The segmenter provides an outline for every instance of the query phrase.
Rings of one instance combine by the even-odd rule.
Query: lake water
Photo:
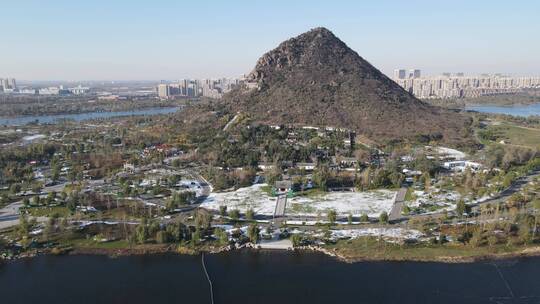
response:
[[[406,262],[373,262],[346,264],[320,254],[308,253],[240,251],[226,254],[206,255],[206,265],[214,286],[215,303],[311,303],[412,303],[540,303],[540,258],[499,261],[495,263],[452,264]],[[112,259],[104,256],[44,256],[33,259],[16,261],[0,266],[0,288],[2,303],[210,303],[209,287],[202,269],[200,256],[167,256],[135,256]]]
[[[485,105],[466,106],[465,109],[467,110],[471,110],[486,113],[504,114],[517,116],[521,116],[525,117],[533,115],[540,115],[540,103],[535,103],[537,104],[525,105],[507,106]]]
[[[0,125],[17,126],[24,125],[28,123],[36,122],[49,124],[68,119],[69,120],[80,121],[92,119],[103,119],[115,117],[145,115],[152,115],[173,113],[179,110],[179,107],[157,107],[153,108],[149,108],[138,110],[125,111],[107,112],[93,112],[74,114],[45,115],[29,116],[23,116],[11,118],[4,117],[0,117]]]

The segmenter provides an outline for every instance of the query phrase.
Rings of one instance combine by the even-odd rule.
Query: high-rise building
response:
[[[16,82],[15,78],[6,78],[4,79],[0,78],[0,91],[8,92],[12,92],[16,90],[17,88]]]
[[[169,85],[165,84],[159,84],[158,87],[158,94],[159,98],[168,99],[170,95],[170,90]]]
[[[394,79],[405,79],[406,77],[406,70],[404,69],[395,69],[394,72]]]
[[[409,72],[409,78],[414,79],[420,78],[421,76],[421,70],[417,69],[410,69]]]
[[[7,78],[3,79],[2,78],[1,85],[4,91],[8,90],[9,88],[9,79]]]

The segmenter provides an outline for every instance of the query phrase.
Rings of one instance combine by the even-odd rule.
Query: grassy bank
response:
[[[462,262],[473,261],[488,258],[499,258],[527,255],[540,255],[540,246],[536,245],[524,246],[508,246],[504,244],[495,245],[490,247],[488,246],[475,247],[468,245],[449,243],[441,245],[437,244],[420,244],[402,245],[387,243],[383,241],[380,242],[374,238],[366,237],[353,240],[340,241],[335,244],[325,246],[325,248],[335,253],[339,256],[350,261],[375,260],[414,261]]]

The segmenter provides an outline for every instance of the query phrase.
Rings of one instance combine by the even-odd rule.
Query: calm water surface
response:
[[[403,262],[379,262],[344,264],[321,254],[280,252],[258,252],[242,251],[228,254],[206,256],[206,264],[214,285],[215,303],[412,303],[540,303],[540,257],[492,263],[450,264]],[[45,256],[29,260],[19,261],[0,266],[0,287],[2,303],[210,303],[209,287],[202,269],[200,256],[138,256],[113,259],[101,256]]]
[[[537,104],[526,105],[506,106],[486,105],[468,106],[464,109],[487,113],[504,114],[518,116],[523,116],[525,117],[535,115],[540,115],[540,103],[535,103]]]
[[[63,120],[69,120],[80,121],[92,119],[101,119],[126,116],[145,115],[152,115],[173,113],[179,110],[179,107],[157,107],[155,108],[149,108],[138,110],[125,111],[107,112],[93,112],[74,114],[43,115],[31,116],[23,116],[11,118],[6,118],[0,117],[0,125],[16,126],[23,125],[34,122],[50,124]]]

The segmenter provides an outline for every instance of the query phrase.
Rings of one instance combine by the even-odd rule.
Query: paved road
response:
[[[19,224],[19,208],[22,207],[22,200],[11,204],[1,209],[0,210],[0,229],[2,229],[17,225]],[[43,222],[47,221],[47,217],[36,217],[37,222]]]
[[[494,204],[501,203],[507,201],[510,196],[522,190],[525,185],[532,181],[537,177],[540,177],[540,170],[537,170],[526,176],[520,178],[515,181],[512,185],[495,196],[491,198],[481,202],[479,202],[471,206],[472,211],[477,211],[483,205],[490,204]],[[409,220],[413,218],[436,218],[444,216],[446,214],[444,211],[440,213],[426,214],[420,214],[410,215],[402,218],[404,221]]]
[[[516,193],[520,191],[529,183],[533,181],[536,177],[540,177],[540,170],[535,171],[529,175],[520,178],[514,182],[511,186],[504,190],[494,197],[479,203],[474,206],[473,205],[473,209],[477,209],[479,205],[490,204],[497,204],[505,201],[511,196]]]

